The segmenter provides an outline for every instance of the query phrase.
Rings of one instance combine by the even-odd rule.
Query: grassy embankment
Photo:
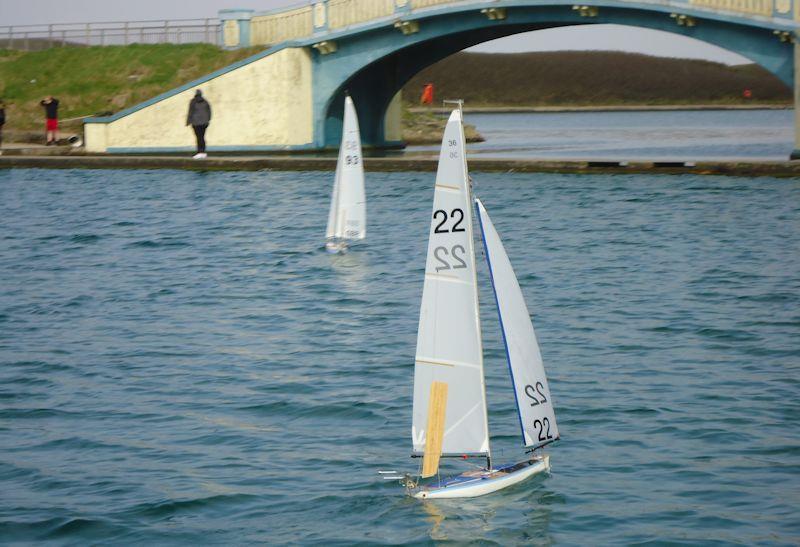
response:
[[[495,54],[460,53],[433,65],[416,76],[403,88],[407,107],[416,104],[423,83],[430,81],[436,83],[437,107],[441,98],[463,98],[469,107],[538,106],[692,105],[791,104],[791,92],[772,75],[755,65],[730,67],[716,63],[659,58],[614,52],[558,52],[553,53]],[[50,93],[61,100],[61,120],[92,114],[120,111],[255,53],[259,48],[231,51],[204,44],[175,45],[174,44],[94,47],[71,47],[32,52],[0,50],[0,93],[7,105],[6,138],[26,138],[29,131],[40,138],[43,114],[38,100]],[[442,118],[430,112],[409,113],[407,109],[404,115],[404,138],[410,142],[436,142],[441,138]],[[80,130],[80,121],[62,124],[66,132]],[[744,88],[752,89],[753,97],[750,101],[741,97]],[[472,129],[468,128],[468,138],[480,138]]]
[[[40,131],[43,125],[43,110],[38,102],[46,95],[53,95],[60,100],[59,116],[63,119],[105,112],[115,112],[136,104],[260,51],[260,48],[226,51],[211,45],[199,44],[177,45],[164,44],[96,47],[69,47],[30,52],[0,50],[0,96],[5,100],[7,120],[6,131],[15,132]],[[80,130],[81,121],[61,123],[67,132]]]
[[[468,107],[589,107],[688,105],[728,106],[749,105],[792,105],[792,91],[770,73],[755,64],[732,66],[706,61],[666,58],[619,52],[583,52],[570,51],[509,54],[458,53],[423,70],[404,87],[404,98],[407,104],[416,104],[426,81],[436,85],[437,106],[441,106],[440,98],[462,98]],[[745,89],[751,89],[752,99],[747,99],[742,96]]]

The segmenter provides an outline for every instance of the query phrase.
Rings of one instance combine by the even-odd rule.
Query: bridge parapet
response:
[[[225,43],[230,46],[241,47],[255,45],[271,46],[287,41],[308,39],[329,32],[338,32],[348,28],[377,23],[382,19],[399,19],[417,11],[424,12],[432,8],[460,7],[472,4],[487,4],[478,0],[313,0],[307,4],[286,9],[252,14],[250,34],[242,32],[241,36],[249,36],[249,43],[243,40],[236,44]],[[603,1],[589,0],[591,4],[616,6],[652,4],[679,11],[683,9],[695,9],[705,12],[764,20],[764,18],[791,24],[795,27],[800,20],[800,0],[607,0]],[[499,4],[515,4],[494,0]]]
[[[327,0],[328,8],[328,27],[331,29],[338,29],[352,25],[371,21],[386,17],[392,16],[395,12],[395,0]]]
[[[454,3],[454,0],[411,0],[411,5],[412,9],[417,9],[421,8],[430,7],[442,4]]]
[[[285,41],[310,37],[314,31],[314,8],[310,5],[281,12],[254,15],[251,20],[251,45],[270,45]]]
[[[690,0],[689,5],[707,8],[722,12],[730,12],[744,14],[764,16],[772,16],[774,9],[773,0]],[[790,5],[792,0],[789,0]]]

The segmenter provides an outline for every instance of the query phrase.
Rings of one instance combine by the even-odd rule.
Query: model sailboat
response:
[[[518,463],[493,467],[490,448],[483,366],[482,338],[479,318],[478,291],[473,240],[472,199],[465,155],[465,142],[460,109],[450,115],[444,136],[436,180],[415,361],[412,437],[414,456],[422,456],[423,462],[419,480],[406,475],[405,482],[411,496],[424,499],[480,496],[516,484],[537,473],[549,470],[549,456],[533,452],[559,438],[552,402],[535,334],[520,287],[500,239],[483,204],[477,198],[474,203],[482,237],[503,336],[524,445],[530,453],[528,458]],[[438,470],[440,457],[485,456],[486,466],[448,479],[439,478]],[[425,484],[423,479],[436,477]]]
[[[348,241],[364,239],[366,234],[366,213],[364,183],[364,173],[362,160],[360,135],[357,116],[352,99],[348,95],[345,99],[342,136],[336,170],[326,234],[326,251],[334,253],[346,251]]]

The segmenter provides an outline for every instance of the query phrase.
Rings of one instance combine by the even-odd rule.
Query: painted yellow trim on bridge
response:
[[[314,32],[314,14],[311,5],[283,12],[251,17],[251,45],[271,45],[285,41],[308,37]]]
[[[731,12],[767,16],[772,16],[773,12],[773,0],[689,0],[689,5],[694,6],[708,8],[723,12]]]
[[[330,29],[337,29],[359,23],[363,23],[384,17],[392,16],[394,13],[394,0],[328,0],[328,25]]]

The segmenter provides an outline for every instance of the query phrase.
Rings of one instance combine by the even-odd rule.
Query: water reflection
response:
[[[342,289],[351,297],[363,295],[364,289],[364,282],[370,272],[370,267],[369,258],[364,243],[360,242],[351,245],[346,252],[335,254],[328,254],[331,266],[336,275],[336,279]]]
[[[519,543],[533,543],[547,545],[554,542],[550,530],[553,506],[564,503],[563,496],[557,494],[546,487],[547,477],[537,477],[522,484],[491,495],[474,498],[426,501],[420,503],[429,527],[429,538],[434,541],[451,541],[459,543],[473,541],[477,538],[494,537],[500,544]]]

